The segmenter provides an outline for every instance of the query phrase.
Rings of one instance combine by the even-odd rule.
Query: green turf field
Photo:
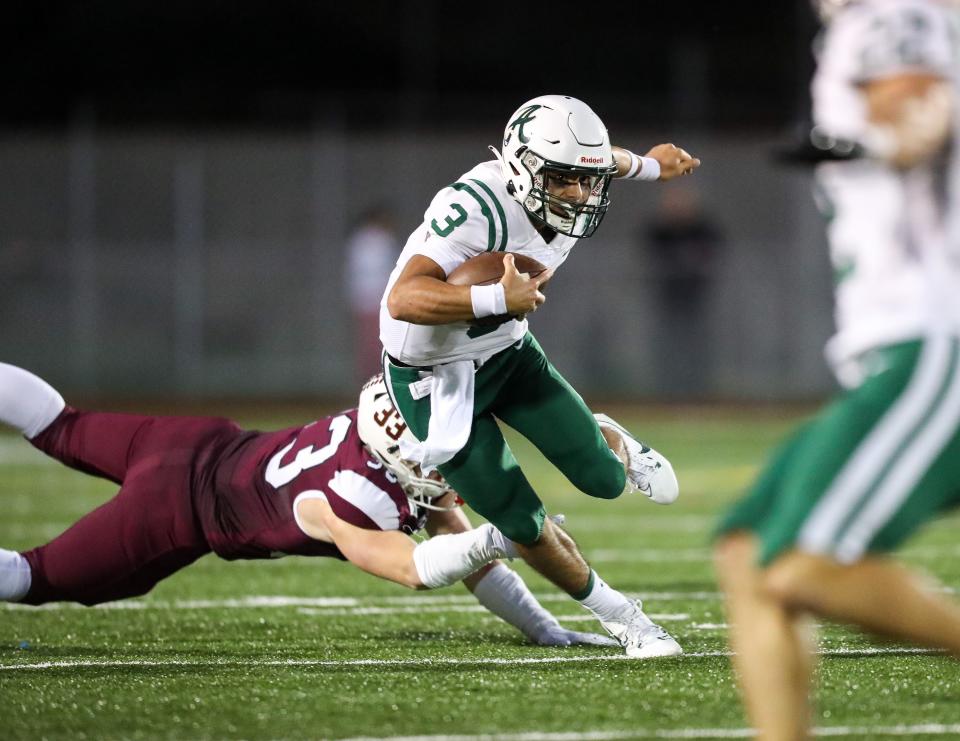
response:
[[[567,514],[567,526],[599,573],[610,583],[645,600],[645,609],[677,637],[687,652],[685,657],[644,662],[624,660],[617,649],[547,649],[526,645],[517,632],[486,614],[462,586],[429,593],[412,593],[332,560],[291,558],[276,561],[227,563],[210,556],[164,583],[144,599],[93,609],[56,605],[56,609],[0,608],[0,739],[272,739],[445,736],[516,739],[733,738],[748,736],[726,655],[724,619],[709,561],[708,538],[716,513],[748,483],[769,448],[799,419],[795,413],[679,409],[636,410],[621,420],[673,459],[681,484],[681,500],[671,507],[658,507],[641,498],[599,501],[580,495],[528,447],[510,438],[551,511]],[[960,737],[960,664],[904,646],[874,643],[843,629],[824,629],[817,724],[824,734],[848,739]],[[15,436],[0,437],[0,545],[21,549],[47,540],[112,493],[113,486],[51,464]],[[953,589],[960,586],[959,519],[939,522],[909,544],[903,556]],[[536,593],[569,628],[597,629],[582,609],[522,566],[517,567]],[[265,428],[304,421],[294,415],[240,421]]]

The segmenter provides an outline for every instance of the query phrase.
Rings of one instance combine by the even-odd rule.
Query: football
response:
[[[498,282],[504,274],[503,258],[506,253],[502,252],[486,252],[471,258],[456,267],[447,278],[448,283],[461,286],[488,285]],[[515,266],[519,272],[527,274],[531,277],[536,277],[547,269],[543,264],[531,257],[518,253],[509,253],[514,255]]]
[[[504,272],[503,258],[506,252],[487,252],[468,259],[453,270],[447,277],[447,283],[462,286],[489,285],[499,282]],[[534,258],[518,253],[509,253],[514,255],[515,266],[518,272],[536,278],[548,268]],[[494,327],[516,318],[508,313],[471,320],[470,324],[482,327]],[[546,282],[540,285],[541,291],[546,287]]]

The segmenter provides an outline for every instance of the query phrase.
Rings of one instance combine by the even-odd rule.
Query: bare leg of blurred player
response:
[[[933,590],[918,576],[894,561],[878,556],[867,556],[852,564],[841,564],[831,559],[797,551],[792,551],[785,554],[765,571],[763,589],[787,609],[807,612],[842,623],[852,624],[879,635],[936,648],[945,648],[955,656],[960,658],[960,605]]]
[[[790,612],[763,590],[762,572],[756,565],[754,536],[740,533],[724,539],[716,550],[717,573],[726,598],[730,645],[734,653],[732,661],[743,693],[748,718],[759,737],[767,741],[806,739],[810,713],[808,695],[813,671],[813,654],[810,648],[810,632],[802,615]]]
[[[925,587],[915,575],[894,562],[872,555],[848,566],[824,557],[791,550],[763,571],[757,567],[754,536],[739,532],[724,539],[717,548],[717,571],[727,602],[731,644],[749,718],[763,739],[805,739],[810,715],[808,699],[814,661],[806,615],[812,615],[855,626],[883,636],[946,649],[960,658],[960,606]]]

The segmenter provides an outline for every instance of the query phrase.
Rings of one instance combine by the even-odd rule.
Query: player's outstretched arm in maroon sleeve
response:
[[[311,498],[297,503],[300,522],[307,534],[316,539],[335,544],[347,559],[359,568],[374,575],[414,589],[425,589],[419,578],[413,560],[413,553],[416,543],[408,536],[398,531],[369,530],[358,527],[338,517],[324,498]]]
[[[387,532],[360,528],[338,517],[324,498],[312,498],[298,502],[298,517],[307,534],[312,537],[334,543],[349,561],[368,573],[415,589],[436,588],[450,585],[460,581],[483,566],[505,555],[505,543],[502,534],[489,523],[463,532],[440,535],[420,543],[397,531]]]

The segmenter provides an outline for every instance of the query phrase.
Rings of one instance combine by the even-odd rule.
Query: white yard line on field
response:
[[[690,620],[690,613],[648,613],[648,617],[657,622],[676,622]],[[564,615],[560,614],[554,614],[558,620],[565,622],[595,621],[596,619],[593,615],[587,614]]]
[[[616,549],[603,548],[584,550],[588,561],[595,564],[624,563],[710,563],[712,559],[711,552],[707,548],[639,549]],[[67,529],[72,523],[66,520],[56,521],[21,523],[7,523],[2,527],[7,538],[45,540],[52,539]],[[960,557],[960,545],[931,545],[904,549],[898,552],[899,557],[909,560],[933,560]]]
[[[716,515],[706,514],[669,514],[658,510],[654,516],[631,519],[629,526],[630,531],[643,531],[652,530],[660,532],[685,533],[708,533],[716,523]],[[625,527],[622,513],[617,513],[612,510],[606,515],[590,513],[569,515],[564,526],[574,534],[591,532],[622,532]]]
[[[11,603],[0,603],[0,610],[44,610],[51,611],[96,609],[100,610],[201,609],[276,608],[296,607],[305,608],[356,608],[359,612],[342,614],[363,614],[362,611],[381,610],[380,614],[384,614],[382,605],[410,607],[419,612],[433,606],[447,607],[460,605],[478,608],[476,599],[470,595],[444,595],[440,596],[377,597],[359,598],[342,596],[314,597],[272,596],[249,596],[240,598],[211,600],[126,600],[106,603],[90,608],[74,603],[52,603],[40,606],[34,606]],[[719,599],[720,595],[715,592],[652,592],[640,594],[627,594],[632,597],[641,597],[645,602],[688,601],[710,601]],[[565,594],[549,593],[536,596],[540,602],[571,602],[571,598]]]
[[[172,610],[195,609],[231,609],[303,607],[335,607],[340,608],[360,605],[360,599],[349,597],[301,597],[279,596],[249,596],[240,598],[212,600],[177,600],[173,601],[132,599],[105,603],[89,607],[74,603],[60,602],[34,606],[13,603],[2,605],[6,610],[41,610],[50,611],[80,609],[113,610],[139,610],[162,609]]]
[[[325,608],[300,607],[297,611],[302,614],[314,616],[359,616],[434,613],[475,613],[491,615],[486,608],[478,604],[471,605],[444,605],[385,607]],[[690,620],[689,613],[648,613],[651,619],[664,622]],[[563,622],[576,622],[597,621],[593,615],[584,613],[572,615],[555,614],[556,618]]]
[[[396,736],[382,737],[351,737],[340,741],[616,741],[620,739],[706,739],[745,738],[753,737],[754,731],[748,728],[731,728],[645,729],[639,728],[622,731],[544,732],[532,732],[505,734]],[[915,735],[944,736],[960,734],[960,724],[920,724],[914,725],[880,726],[840,726],[818,727],[814,729],[814,735],[822,737],[865,736],[870,738]]]
[[[41,606],[10,604],[4,605],[3,609],[24,611],[41,610],[47,611],[85,609],[141,611],[153,609],[169,610],[279,608],[296,607],[299,614],[332,617],[344,616],[351,617],[430,613],[469,613],[490,614],[486,608],[476,603],[475,598],[451,597],[440,602],[438,597],[431,602],[382,606],[372,605],[364,606],[355,598],[336,597],[324,598],[298,598],[273,596],[218,600],[189,600],[170,602],[130,600],[107,603],[90,608],[70,603],[53,603]],[[690,620],[690,613],[648,613],[653,620],[666,622]],[[595,617],[585,612],[571,615],[555,615],[560,620],[566,622],[596,621]]]
[[[331,660],[313,659],[293,659],[259,660],[248,658],[224,660],[195,659],[185,660],[108,660],[104,661],[82,660],[68,660],[30,663],[0,664],[0,671],[37,670],[69,668],[85,668],[168,667],[175,668],[192,667],[247,667],[251,666],[272,667],[333,667],[404,666],[419,667],[442,666],[461,666],[465,667],[495,665],[509,666],[524,665],[577,663],[592,661],[635,661],[623,654],[578,655],[566,656],[498,658],[494,657],[468,658],[378,659]],[[840,656],[881,656],[942,655],[942,651],[917,648],[879,647],[868,647],[857,649],[832,649],[817,651],[818,655],[829,657]],[[729,651],[688,652],[672,659],[685,660],[733,656]]]
[[[631,563],[638,562],[661,563],[709,563],[712,559],[712,553],[706,548],[684,548],[680,549],[603,549],[587,550],[585,554],[591,563]],[[944,558],[954,558],[960,555],[960,545],[932,545],[907,548],[898,552],[898,556],[906,559],[925,560],[932,560]]]
[[[625,562],[654,562],[659,563],[682,562],[686,563],[693,562],[710,562],[711,554],[707,549],[699,548],[691,548],[689,549],[605,549],[587,550],[586,555],[589,561],[594,563]]]

